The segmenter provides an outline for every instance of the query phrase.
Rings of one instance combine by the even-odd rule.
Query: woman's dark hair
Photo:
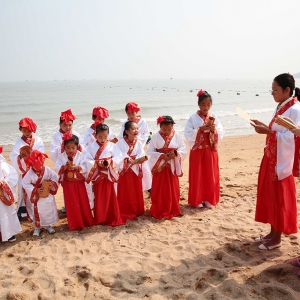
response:
[[[65,120],[60,118],[59,120],[59,124],[62,124]],[[73,124],[73,120],[69,120],[72,122]]]
[[[170,116],[163,116],[164,120],[160,123],[160,128],[161,126],[161,125],[165,124],[166,125],[171,124],[175,124],[175,123],[172,117]]]
[[[100,132],[107,131],[109,134],[109,127],[105,124],[99,124],[98,126],[97,124],[96,131],[96,135]]]
[[[123,137],[126,136],[127,136],[126,131],[127,130],[129,130],[134,122],[136,125],[137,123],[133,121],[127,121],[124,125]]]
[[[210,94],[206,91],[203,91],[205,92],[198,97],[198,106],[204,99],[209,98],[212,104],[212,98]]]
[[[75,145],[78,147],[79,143],[79,138],[75,135],[73,134],[71,139],[62,141],[64,142],[64,147],[69,143],[71,142],[76,144]]]
[[[275,77],[274,79],[280,87],[284,90],[287,88],[290,88],[290,96],[292,96],[294,91],[295,90],[295,96],[297,96],[297,97],[300,102],[299,93],[300,93],[299,88],[297,88],[295,89],[295,81],[294,76],[288,73],[284,73]]]

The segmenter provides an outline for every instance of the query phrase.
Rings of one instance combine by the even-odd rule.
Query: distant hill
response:
[[[300,78],[300,72],[295,74],[294,75],[295,78]]]

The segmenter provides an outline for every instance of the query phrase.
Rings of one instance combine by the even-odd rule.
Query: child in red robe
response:
[[[68,226],[70,230],[79,229],[93,225],[93,218],[90,207],[89,200],[85,183],[85,179],[86,167],[84,155],[78,150],[79,140],[77,136],[66,132],[62,137],[65,151],[60,155],[55,165],[55,169],[59,176],[59,182],[63,186],[64,201],[67,212]]]

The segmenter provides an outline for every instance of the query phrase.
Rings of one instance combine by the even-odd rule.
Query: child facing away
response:
[[[83,152],[83,140],[80,134],[73,130],[73,122],[76,118],[73,114],[70,108],[68,110],[61,112],[59,123],[60,128],[58,132],[55,133],[52,139],[50,146],[50,156],[52,160],[56,163],[58,159],[60,154],[64,152],[64,147],[62,138],[63,134],[68,133],[68,132],[75,135],[79,138],[79,151]]]
[[[45,154],[37,150],[33,150],[30,154],[28,158],[29,163],[31,167],[23,179],[22,183],[25,190],[27,194],[29,199],[34,206],[34,213],[31,217],[35,225],[35,229],[32,236],[39,236],[41,228],[41,226],[46,226],[47,231],[51,234],[55,233],[55,230],[50,226],[58,221],[58,215],[54,195],[56,194],[58,187],[58,182],[56,174],[48,167],[44,165],[44,160],[49,157]]]
[[[27,156],[29,155],[32,150],[38,150],[44,153],[44,145],[42,139],[35,135],[36,130],[37,126],[34,121],[30,118],[23,118],[19,123],[19,129],[22,134],[21,138],[17,140],[10,154],[10,159],[13,166],[19,174],[18,183],[18,197],[17,208],[19,217],[20,217],[27,212],[32,213],[33,207],[31,203],[26,198],[26,196],[22,187],[22,179],[26,174],[29,169],[29,165],[26,161]]]
[[[91,144],[86,150],[86,161],[88,173],[87,178],[87,183],[92,182],[94,189],[94,224],[101,224],[115,226],[125,224],[121,217],[118,202],[114,185],[118,180],[118,176],[117,167],[122,157],[119,148],[112,142],[108,141],[109,129],[106,124],[99,124],[96,128],[96,141]]]
[[[18,175],[15,169],[7,163],[5,159],[2,155],[3,146],[0,146],[0,226],[1,238],[2,242],[13,242],[17,240],[14,235],[22,231],[18,217],[14,207],[15,197],[16,196],[15,189],[18,182]]]
[[[64,145],[64,153],[60,154],[55,166],[55,170],[59,176],[59,182],[63,186],[64,201],[67,213],[68,226],[70,230],[79,229],[93,225],[93,218],[89,201],[85,180],[86,166],[84,154],[78,151],[79,140],[76,135],[69,133],[65,133],[62,137]]]
[[[99,106],[93,108],[92,115],[92,119],[94,122],[91,126],[91,127],[87,129],[83,139],[83,143],[85,148],[86,148],[92,143],[96,140],[95,133],[95,129],[98,124],[103,124],[108,117],[109,117],[109,113],[107,109],[103,107]],[[117,142],[117,137],[116,139],[112,131],[110,130],[108,138],[108,140],[113,142]]]
[[[143,175],[141,165],[146,158],[142,143],[138,138],[138,127],[137,123],[130,121],[125,122],[123,138],[117,144],[117,145],[122,153],[122,160],[120,164],[120,170],[118,184],[117,183],[118,191],[118,198],[121,216],[122,218],[131,220],[135,217],[144,214],[144,203],[142,183],[142,177]],[[139,158],[140,162],[135,161]]]
[[[131,121],[136,123],[138,124],[139,134],[138,132],[138,137],[141,142],[143,147],[145,146],[149,135],[149,130],[148,125],[145,119],[143,119],[141,115],[137,115],[140,110],[137,103],[133,102],[130,102],[126,104],[125,109],[128,119],[122,123],[121,131],[119,135],[119,140],[123,138],[124,126],[127,121]],[[152,181],[151,170],[150,170],[148,162],[147,161],[142,165],[143,175],[142,182],[143,186],[143,190],[146,191],[150,192],[151,191]]]
[[[225,134],[222,126],[216,115],[209,111],[212,105],[212,96],[202,89],[197,93],[199,110],[189,118],[185,126],[184,134],[188,142],[190,148],[189,167],[189,182],[188,203],[193,206],[211,208],[219,202],[220,194],[220,179],[218,151],[218,144]]]
[[[182,169],[182,163],[186,155],[186,146],[182,138],[173,128],[174,120],[169,116],[159,116],[156,123],[159,124],[160,128],[159,132],[153,134],[152,138],[147,150],[149,157],[149,163],[153,177],[151,195],[152,204],[150,210],[150,214],[157,219],[170,219],[179,215],[180,215],[180,205],[179,207],[180,194],[179,177],[183,176]]]

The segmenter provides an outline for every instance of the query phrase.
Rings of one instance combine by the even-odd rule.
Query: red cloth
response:
[[[118,201],[117,197],[115,192],[114,185],[111,181],[104,177],[94,184],[94,193],[95,197],[94,208],[94,224],[101,224],[105,225],[116,226],[121,225],[126,223],[126,221],[123,221],[121,218]]]
[[[64,201],[67,213],[68,226],[70,230],[81,229],[85,227],[93,226],[93,218],[86,189],[84,182],[69,182],[63,181],[62,184],[64,196]]]
[[[99,106],[98,106],[94,108],[92,114],[95,115],[96,115],[97,119],[103,118],[106,119],[109,117],[109,114],[107,109],[103,107]]]
[[[71,110],[72,109],[68,109],[68,110],[61,112],[61,114],[60,119],[65,121],[66,125],[67,123],[68,125],[69,121],[74,121],[76,118],[73,114]]]
[[[29,155],[27,159],[27,163],[35,168],[35,170],[40,170],[41,168],[44,164],[45,159],[49,157],[47,155],[43,153],[38,150],[33,150]]]
[[[208,136],[209,134],[204,136],[205,140],[203,144],[204,148],[200,149],[190,150],[189,167],[189,182],[188,203],[193,206],[197,206],[204,201],[206,201],[215,206],[219,202],[220,194],[220,180],[219,163],[218,152],[212,150],[209,143]]]
[[[67,132],[63,134],[62,139],[64,141],[66,141],[72,139],[73,135],[71,132]]]
[[[127,112],[139,112],[140,110],[140,108],[139,108],[137,103],[133,102],[129,102],[129,104],[128,102],[126,106],[127,108]]]
[[[180,215],[180,205],[179,207],[180,194],[179,181],[177,176],[172,173],[171,169],[169,164],[160,172],[156,173],[153,177],[152,181],[151,198],[152,204],[150,209],[150,213],[154,218],[159,219],[165,218],[166,219],[170,219],[179,215]]]
[[[35,133],[37,128],[37,126],[31,118],[23,118],[19,123],[19,125],[20,127],[28,129],[30,131]]]
[[[2,154],[3,148],[3,146],[0,146],[0,154]]]
[[[285,234],[292,234],[298,232],[297,215],[297,208],[296,187],[293,175],[291,175],[282,180],[273,181],[270,172],[270,163],[269,158],[264,154],[259,171],[258,182],[255,221],[265,223],[271,224],[276,231],[281,231]]]
[[[130,169],[119,177],[118,184],[118,199],[120,211],[122,219],[127,219],[132,220],[134,217],[142,215],[144,212],[144,203],[142,183],[142,178],[138,176]]]

